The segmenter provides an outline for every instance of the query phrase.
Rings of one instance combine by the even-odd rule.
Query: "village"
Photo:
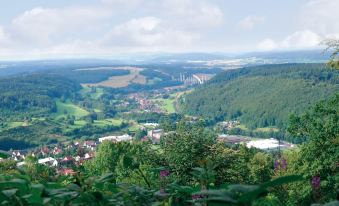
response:
[[[87,141],[78,140],[61,143],[54,145],[50,145],[35,149],[31,150],[15,150],[7,152],[9,158],[17,162],[18,167],[25,165],[25,159],[30,156],[37,158],[39,164],[42,164],[51,167],[55,168],[58,174],[63,175],[72,175],[76,174],[76,167],[83,165],[85,161],[91,160],[95,156],[95,152],[100,144],[105,141],[109,141],[115,143],[125,141],[129,142],[133,141],[133,137],[129,134],[115,135],[101,137],[96,140],[85,140]],[[162,129],[151,129],[147,131],[147,135],[142,138],[141,141],[149,141],[155,144],[159,144],[161,136],[165,134]],[[155,128],[160,125],[156,123],[145,123],[143,128]],[[2,160],[0,157],[0,161]]]
[[[18,167],[25,165],[25,160],[27,156],[32,156],[38,159],[38,163],[55,168],[58,174],[63,175],[73,175],[77,173],[75,168],[82,165],[87,161],[95,157],[95,152],[100,144],[105,141],[109,141],[114,143],[126,141],[131,143],[134,139],[130,134],[124,134],[122,135],[112,135],[99,138],[96,140],[88,140],[84,141],[78,140],[51,145],[31,150],[15,150],[9,152],[10,158],[16,161]],[[227,144],[244,144],[249,148],[254,147],[263,150],[267,150],[286,149],[294,147],[294,145],[286,142],[280,142],[279,140],[271,138],[267,139],[254,139],[250,137],[238,135],[219,134],[217,137],[217,141]],[[162,137],[167,134],[161,129],[159,129],[159,123],[144,123],[141,128],[148,132],[140,141],[147,141],[153,144],[159,144]],[[229,128],[237,124],[234,120],[229,122],[223,122],[222,125]]]

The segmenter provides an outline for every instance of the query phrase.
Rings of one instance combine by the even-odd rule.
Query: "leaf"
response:
[[[200,192],[196,193],[193,193],[193,195],[198,195],[207,196],[207,197],[204,201],[207,199],[209,201],[221,202],[225,202],[236,203],[237,201],[237,200],[233,198],[235,198],[235,194],[229,191],[223,190],[208,190]]]
[[[68,189],[72,191],[76,191],[80,192],[81,190],[81,188],[76,184],[69,184],[67,187]]]
[[[110,173],[106,174],[100,177],[101,178],[97,181],[102,182],[109,182],[115,179],[114,174],[113,173]]]
[[[18,190],[19,189],[11,189],[7,190],[3,190],[1,191],[6,197],[10,198],[15,195]]]
[[[286,176],[278,178],[269,182],[263,184],[259,186],[260,187],[244,194],[240,197],[239,202],[243,203],[247,203],[251,202],[260,195],[266,192],[268,188],[273,187],[279,186],[285,184],[297,181],[299,181],[303,180],[302,176],[296,175],[292,175],[290,176]]]
[[[339,201],[333,201],[328,203],[327,203],[322,206],[338,206],[339,205]]]

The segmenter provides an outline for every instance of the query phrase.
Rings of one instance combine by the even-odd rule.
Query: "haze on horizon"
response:
[[[324,38],[339,38],[339,0],[288,0],[282,1],[260,0],[256,1],[214,0],[73,0],[60,0],[56,1],[48,0],[14,0],[8,1],[0,0],[0,60],[10,59],[100,57],[109,57],[122,54],[150,52],[229,52],[268,51],[316,49]]]

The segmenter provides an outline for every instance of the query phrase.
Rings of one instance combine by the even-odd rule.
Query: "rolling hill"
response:
[[[56,110],[56,106],[54,98],[64,98],[62,99],[73,98],[76,96],[76,92],[81,89],[80,85],[62,76],[49,74],[33,74],[29,75],[23,75],[12,77],[0,78],[0,113],[2,117],[19,115],[22,116],[36,116],[55,111]]]
[[[268,65],[244,68],[225,72],[220,74],[204,85],[182,98],[180,105],[182,112],[197,116],[201,116],[213,122],[234,119],[239,119],[241,123],[252,129],[265,127],[276,126],[283,129],[287,124],[290,113],[300,114],[310,106],[323,99],[327,99],[334,94],[339,92],[339,72],[330,70],[323,64],[281,64],[279,65]]]

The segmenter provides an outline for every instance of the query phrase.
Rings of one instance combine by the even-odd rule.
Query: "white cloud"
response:
[[[322,35],[339,35],[339,11],[338,13],[339,5],[339,0],[310,0],[302,9],[300,14],[301,24],[302,29],[308,29],[316,32]]]
[[[318,46],[321,41],[322,38],[317,34],[309,30],[304,30],[306,31],[299,31],[292,34],[286,37],[281,44],[281,47],[286,48],[308,48]]]
[[[172,22],[179,26],[191,29],[203,29],[215,27],[221,25],[224,19],[224,15],[221,9],[217,6],[205,0],[164,0],[162,4],[162,8],[160,8],[169,18]]]
[[[226,51],[259,49],[264,50],[310,48],[316,47],[322,38],[331,37],[339,37],[339,12],[336,11],[339,6],[339,0],[307,0],[298,2],[291,0],[285,2],[281,12],[275,12],[276,4],[264,4],[271,12],[264,13],[265,11],[259,9],[257,15],[246,16],[252,4],[246,4],[242,1],[229,2],[218,0],[99,0],[78,3],[62,1],[57,7],[48,7],[49,3],[44,3],[45,7],[37,7],[36,3],[30,2],[22,6],[30,9],[22,13],[17,14],[15,9],[5,14],[3,27],[0,27],[0,58],[7,55],[38,56],[59,55],[80,55],[99,56],[116,52],[141,51],[210,51],[215,50]],[[8,5],[15,7],[14,1],[9,1]],[[255,46],[258,37],[264,39]],[[240,16],[244,19],[226,18]],[[243,36],[251,29],[251,35]],[[285,37],[277,37],[285,31]],[[290,11],[289,18],[283,16]]]
[[[4,44],[8,43],[9,39],[8,34],[7,34],[2,26],[0,26],[0,45],[4,45]]]
[[[157,30],[159,30],[159,25],[162,21],[158,18],[154,17],[144,17],[137,19],[132,19],[126,22],[116,26],[106,37],[108,41],[113,41],[114,44],[121,44],[119,45],[127,44],[131,44],[144,45],[153,44],[157,42],[161,39],[161,33]]]
[[[90,55],[101,55],[106,53],[130,51],[152,51],[156,50],[169,51],[180,51],[189,50],[192,46],[194,42],[208,32],[208,29],[218,26],[223,22],[223,14],[219,7],[206,0],[133,0],[129,1],[121,0],[101,0],[101,3],[91,7],[88,5],[59,7],[59,8],[36,7],[28,10],[14,17],[5,28],[0,28],[0,49],[3,55],[5,50],[11,56],[16,54],[32,56],[36,57],[50,55],[82,55],[87,52]],[[11,41],[8,40],[10,36]]]
[[[293,33],[289,35],[281,41],[275,41],[269,38],[265,39],[261,41],[257,44],[257,48],[260,50],[264,50],[285,49],[306,49],[318,47],[321,42],[323,38],[316,33],[312,31],[308,30],[303,30],[305,31],[298,31]]]
[[[130,1],[122,0],[101,0],[104,4],[112,6],[126,6],[137,5],[143,2],[141,1],[143,0],[128,0]]]
[[[178,46],[178,44],[187,45],[191,43],[194,37],[194,35],[185,31],[178,30],[164,24],[160,18],[154,17],[143,17],[136,19],[132,19],[128,21],[114,27],[112,31],[108,33],[104,39],[103,45],[127,47],[154,46],[159,47],[166,46]]]
[[[10,28],[14,38],[18,41],[20,41],[24,44],[30,43],[33,45],[39,45],[44,46],[52,44],[59,41],[63,41],[62,35],[67,35],[68,38],[77,38],[81,37],[81,33],[85,33],[94,28],[99,19],[105,17],[109,14],[103,10],[93,9],[80,7],[74,8],[73,7],[58,9],[42,8],[38,7],[27,11],[12,20],[12,25]]]
[[[264,23],[266,19],[266,17],[262,16],[247,16],[247,17],[240,21],[237,25],[237,29],[242,30],[249,30],[253,29],[256,25]]]
[[[268,38],[266,39],[265,39],[258,43],[257,48],[260,50],[272,50],[277,48],[277,44],[274,42],[275,41],[269,38]]]

